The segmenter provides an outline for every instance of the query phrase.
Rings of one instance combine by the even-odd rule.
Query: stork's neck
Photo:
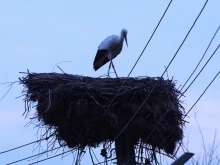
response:
[[[124,35],[122,33],[120,36],[120,42],[123,42],[124,40]]]

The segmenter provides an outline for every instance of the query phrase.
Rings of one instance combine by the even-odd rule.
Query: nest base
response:
[[[113,141],[118,134],[129,121],[139,108],[139,111],[123,132],[121,136],[126,136],[137,145],[140,140],[146,145],[149,145],[153,148],[162,149],[168,154],[173,154],[177,143],[183,139],[183,127],[184,123],[182,119],[183,115],[183,108],[178,98],[181,93],[175,87],[175,81],[171,80],[165,80],[161,78],[142,77],[134,78],[128,78],[124,84],[125,78],[119,78],[115,79],[109,78],[96,78],[55,73],[29,73],[26,77],[20,78],[20,83],[25,86],[26,101],[27,105],[35,103],[37,107],[36,116],[41,124],[55,129],[54,134],[58,140],[64,142],[69,148],[83,148],[87,146],[97,147],[99,144],[111,141]],[[109,105],[120,87],[121,89],[114,101],[113,104]],[[30,107],[27,107],[26,112],[30,112]],[[150,95],[149,94],[154,86],[155,87]],[[148,94],[148,99],[143,103]],[[165,138],[166,142],[162,144]],[[141,108],[139,107],[143,104]]]

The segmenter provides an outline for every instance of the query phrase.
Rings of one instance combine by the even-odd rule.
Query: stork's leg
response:
[[[109,66],[108,73],[108,77],[110,77],[109,74],[112,63],[112,61],[111,59]]]
[[[111,59],[112,66],[116,75],[117,79],[118,77],[118,75],[117,74],[113,63]]]

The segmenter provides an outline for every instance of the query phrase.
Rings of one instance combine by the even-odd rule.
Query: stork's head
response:
[[[128,32],[124,27],[121,31],[121,37],[122,35],[125,39],[127,47],[128,47],[127,38],[127,34]]]

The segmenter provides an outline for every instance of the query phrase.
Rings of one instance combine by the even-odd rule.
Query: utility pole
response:
[[[126,162],[126,165],[136,165],[135,156],[134,143],[129,136],[120,136],[116,139],[115,143],[115,147],[117,160],[117,165],[125,165]]]

